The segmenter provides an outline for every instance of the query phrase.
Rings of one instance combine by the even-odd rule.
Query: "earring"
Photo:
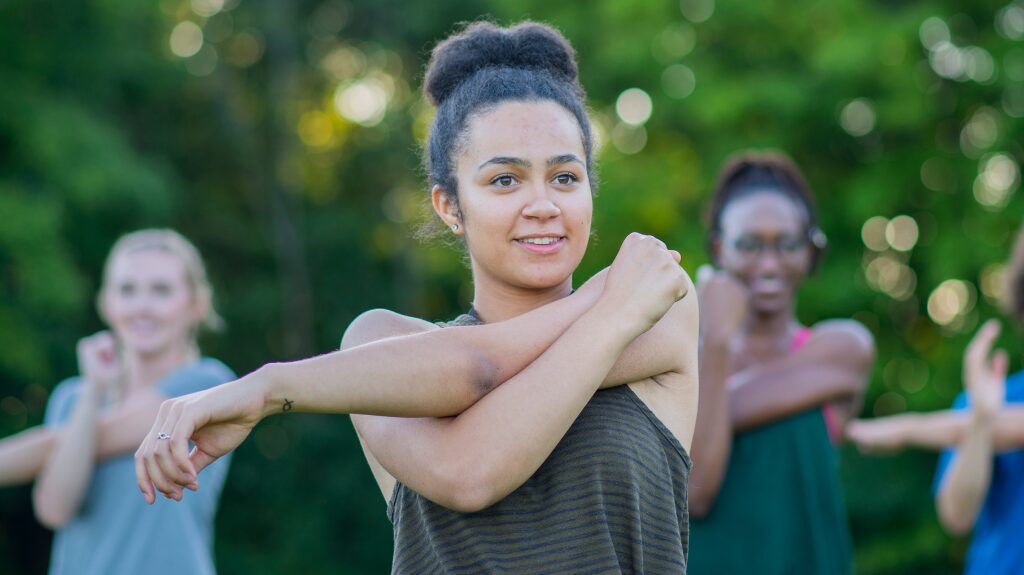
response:
[[[450,227],[453,232],[457,232],[459,229],[460,225],[456,223],[452,223]]]

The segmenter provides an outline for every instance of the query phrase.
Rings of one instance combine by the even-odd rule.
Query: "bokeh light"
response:
[[[221,12],[224,8],[224,0],[191,0],[190,4],[193,12],[202,17],[209,18]]]
[[[853,136],[863,136],[868,134],[874,129],[876,121],[876,114],[869,100],[859,98],[849,102],[845,105],[840,113],[840,124],[845,131]]]
[[[690,68],[682,64],[674,64],[666,68],[662,74],[662,85],[665,92],[669,97],[676,99],[683,99],[692,94],[695,88],[695,74]]]
[[[616,113],[621,120],[626,123],[631,125],[638,126],[642,125],[648,121],[653,111],[653,104],[650,96],[643,90],[639,88],[631,88],[624,91],[618,96],[615,106]]]
[[[974,305],[974,290],[971,284],[962,280],[950,279],[943,282],[932,291],[927,302],[927,309],[929,317],[937,324],[941,326],[948,326],[952,324],[959,318],[970,312]]]
[[[911,216],[901,215],[895,217],[886,224],[885,231],[885,238],[889,246],[898,251],[905,252],[912,250],[916,244],[919,236],[919,231],[917,223]]]
[[[888,224],[888,219],[883,216],[875,216],[867,220],[862,227],[861,236],[864,243],[869,249],[879,252],[884,251],[888,246],[888,242],[886,238],[886,228]]]
[[[334,102],[335,108],[340,115],[351,121],[366,127],[375,126],[383,120],[387,109],[388,97],[388,92],[384,84],[376,78],[367,78],[339,88],[335,91]]]
[[[203,32],[201,28],[193,22],[189,21],[182,21],[174,27],[170,35],[169,43],[172,53],[181,58],[188,58],[197,54],[202,48],[204,43]]]
[[[683,16],[692,22],[697,23],[701,23],[710,19],[714,12],[715,8],[715,0],[681,0],[680,7]]]
[[[1003,153],[989,155],[982,159],[978,175],[975,180],[973,190],[975,199],[984,207],[988,209],[1001,209],[1007,205],[1011,196],[1019,186],[1020,180],[1020,173],[1018,163],[1007,154]]]

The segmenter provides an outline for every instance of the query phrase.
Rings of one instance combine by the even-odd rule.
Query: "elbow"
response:
[[[499,501],[503,496],[498,490],[497,485],[479,462],[475,463],[468,457],[447,463],[443,463],[434,468],[438,475],[440,488],[436,502],[452,510],[462,513],[474,513],[486,509]]]
[[[691,487],[688,494],[688,512],[690,517],[694,519],[702,519],[709,515],[714,504],[717,493],[710,489],[704,488],[703,489],[698,486],[691,483]]]
[[[965,513],[960,510],[954,509],[952,504],[945,500],[940,493],[937,503],[937,512],[939,521],[943,528],[949,535],[956,536],[964,536],[970,533],[974,525],[974,518]]]
[[[46,492],[37,487],[33,492],[33,509],[36,517],[40,524],[51,530],[56,531],[66,526],[74,517],[74,513],[62,506],[56,498],[47,496]]]

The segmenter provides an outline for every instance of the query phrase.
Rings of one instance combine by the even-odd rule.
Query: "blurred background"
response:
[[[330,351],[357,313],[376,306],[441,321],[467,308],[472,291],[460,251],[414,240],[428,198],[418,154],[432,113],[419,92],[428,51],[460,22],[489,16],[504,25],[528,17],[559,26],[575,46],[601,141],[597,233],[576,282],[608,264],[629,230],[656,234],[681,251],[690,271],[706,261],[702,217],[716,171],[728,153],[749,146],[782,148],[801,164],[816,192],[830,246],[820,271],[803,288],[798,315],[806,323],[833,316],[855,317],[875,332],[879,353],[864,408],[865,416],[947,407],[960,388],[960,354],[979,320],[996,315],[1003,265],[1024,211],[1017,194],[1024,110],[1024,2],[999,0],[803,0],[594,0],[584,3],[531,0],[291,0],[94,0],[90,2],[0,0],[0,438],[40,422],[50,389],[76,371],[75,341],[101,328],[94,306],[103,257],[119,234],[142,227],[173,226],[197,243],[207,260],[228,331],[203,340],[204,350],[243,374],[265,363]],[[390,566],[392,531],[347,417],[291,415],[263,422],[234,460],[217,523],[216,557],[222,573],[384,573]],[[935,456],[919,453],[867,459],[848,447],[842,450],[842,472],[860,574],[957,573],[967,542],[946,537],[936,521],[930,490]],[[29,488],[0,490],[0,573],[43,573],[48,562],[50,536],[32,517]],[[1021,337],[1011,329],[1001,339],[1020,365]]]

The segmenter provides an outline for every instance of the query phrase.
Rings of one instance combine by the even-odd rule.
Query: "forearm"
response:
[[[96,449],[96,431],[100,398],[99,390],[85,383],[78,398],[70,420],[51,448],[51,452],[37,480],[33,493],[33,501],[36,515],[43,524],[53,529],[61,527],[75,516],[91,480],[95,465]]]
[[[938,493],[937,504],[939,517],[946,529],[955,534],[964,534],[972,528],[984,502],[990,486],[994,451],[993,436],[994,422],[982,417],[974,416],[957,448]]]
[[[40,426],[23,431],[0,441],[0,486],[9,486],[30,483],[36,479],[45,464],[53,446],[56,435],[53,430]]]
[[[729,381],[729,401],[732,426],[735,432],[745,431],[798,414],[837,399],[851,397],[855,392],[855,386],[862,384],[860,375],[832,367],[821,365],[816,367],[806,366],[791,370],[752,370],[735,374]]]
[[[700,349],[699,408],[691,452],[694,466],[691,472],[689,498],[691,516],[702,517],[709,512],[718,493],[726,472],[730,453],[733,433],[730,418],[729,397],[725,387],[728,373],[728,347],[725,343],[705,342]]]
[[[502,498],[528,479],[550,454],[602,382],[619,354],[631,338],[625,338],[599,313],[587,313],[540,357],[508,382],[489,394],[459,416],[442,420],[405,420],[369,417],[353,417],[359,432],[376,458],[388,472],[413,489],[441,504],[460,510],[482,509]]]

